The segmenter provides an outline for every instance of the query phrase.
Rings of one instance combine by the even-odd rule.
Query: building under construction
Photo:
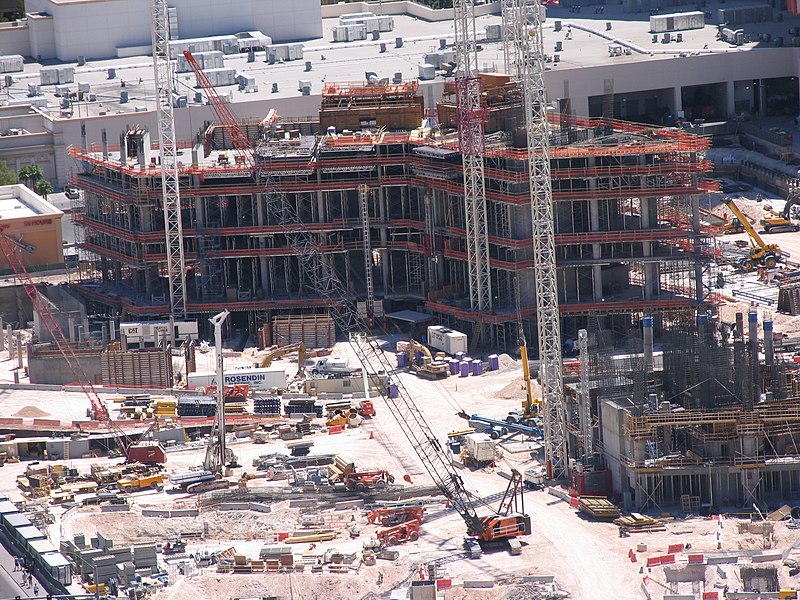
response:
[[[535,339],[535,309],[529,185],[520,89],[504,75],[485,75],[482,88],[487,110],[484,162],[491,305],[480,310],[470,304],[464,188],[452,90],[448,88],[436,111],[425,109],[416,82],[326,85],[318,119],[288,123],[271,117],[243,128],[255,146],[259,182],[222,127],[209,125],[193,144],[183,144],[179,159],[189,315],[201,319],[226,307],[234,313],[234,325],[254,330],[281,317],[326,313],[327,301],[315,292],[262,191],[265,184],[284,193],[361,309],[377,317],[406,308],[430,313],[437,322],[480,335],[481,345],[503,348],[515,345],[521,325],[529,339]],[[709,142],[679,130],[553,114],[550,120],[551,158],[561,313],[565,337],[569,338],[592,317],[601,319],[603,328],[624,332],[644,314],[665,316],[668,321],[688,315],[693,304],[702,300],[703,246],[697,197],[714,187],[702,177],[709,168],[702,155]],[[85,191],[73,214],[83,233],[79,244],[85,254],[79,289],[90,300],[129,319],[163,316],[169,312],[159,157],[147,131],[130,127],[113,147],[107,140],[70,151],[79,166],[71,182]]]

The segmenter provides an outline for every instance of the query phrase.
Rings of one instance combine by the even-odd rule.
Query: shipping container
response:
[[[459,352],[467,352],[467,335],[443,326],[435,326],[428,326],[427,334],[428,338],[428,345],[451,355],[454,355]]]
[[[273,367],[235,370],[224,372],[224,385],[229,386],[247,384],[251,389],[260,390],[285,389],[287,384],[287,376],[283,366],[278,365]],[[196,388],[217,385],[216,373],[200,372],[187,374],[188,388]]]

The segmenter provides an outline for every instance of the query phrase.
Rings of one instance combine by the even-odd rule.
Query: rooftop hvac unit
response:
[[[393,77],[392,79],[392,83],[397,84],[401,83],[402,81],[402,72],[395,72]]]
[[[61,109],[66,109],[70,108],[71,104],[69,99],[65,97],[62,97],[60,104]]]
[[[144,112],[148,111],[147,110],[146,106],[136,106],[134,110],[137,113]]]
[[[32,97],[39,96],[40,94],[40,86],[35,84],[28,84],[28,96]]]
[[[375,41],[379,40],[381,36],[379,31],[372,31],[372,40]]]
[[[308,72],[312,70],[312,62],[310,61],[306,61],[305,64],[305,72]]]
[[[312,82],[309,80],[299,80],[298,88],[302,95],[310,95],[310,93]]]
[[[433,65],[436,68],[440,68],[441,64],[441,54],[437,53],[426,53],[423,56],[424,65],[425,64]]]
[[[120,103],[125,104],[123,103],[127,103],[129,99],[129,95],[127,90],[124,90],[120,92]]]
[[[90,84],[85,82],[80,82],[77,84],[78,88],[78,92],[87,93],[90,91]]]
[[[80,66],[85,66],[86,62],[86,60],[85,56],[81,55],[80,55],[78,56],[77,57],[77,65]]]
[[[379,52],[381,53],[385,53],[387,48],[385,43],[381,43],[379,47]]]
[[[378,78],[377,73],[373,72],[366,72],[365,74],[365,78],[368,83],[373,85],[377,83],[378,82]]]
[[[276,93],[279,91],[278,84],[279,83],[272,83],[271,92],[272,93]]]
[[[255,62],[255,51],[251,49],[249,49],[247,55],[247,62],[250,63]]]
[[[439,49],[445,49],[447,46],[447,40],[444,38],[440,38],[439,41]]]
[[[195,92],[194,97],[194,102],[197,103],[202,104],[203,102],[203,96],[202,92]]]
[[[396,37],[395,40],[395,44],[396,48],[402,48],[403,46],[403,38],[401,37]]]
[[[116,76],[116,69],[114,68],[109,68],[107,71],[107,78],[110,79],[114,79]]]
[[[425,63],[418,66],[418,75],[420,80],[431,80],[435,79],[435,65]]]

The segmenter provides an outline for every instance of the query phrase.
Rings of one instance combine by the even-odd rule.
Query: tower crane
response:
[[[458,133],[463,165],[464,211],[466,223],[466,237],[470,299],[470,310],[479,312],[490,311],[492,307],[492,289],[489,256],[488,228],[484,168],[485,141],[484,128],[487,112],[483,105],[478,67],[474,11],[474,0],[454,0],[454,26],[457,69],[455,85],[456,89]],[[479,335],[481,331],[480,323],[476,323],[476,331]]]
[[[281,228],[289,244],[297,255],[305,274],[311,281],[317,293],[328,300],[331,306],[331,315],[338,328],[346,334],[359,362],[375,372],[383,371],[390,375],[397,391],[396,397],[390,398],[386,392],[381,392],[405,435],[433,481],[466,523],[468,534],[481,543],[506,541],[531,532],[531,522],[528,514],[516,513],[501,514],[495,510],[484,516],[479,515],[472,496],[466,488],[461,475],[454,467],[442,443],[437,437],[401,380],[394,376],[395,368],[379,346],[370,339],[367,326],[334,269],[327,267],[320,245],[300,220],[292,204],[271,180],[268,170],[258,160],[253,146],[239,125],[229,106],[217,93],[190,52],[185,50],[184,55],[206,93],[211,104],[245,165],[253,170],[253,177],[262,184],[262,192],[273,216]]]
[[[542,25],[545,5],[552,3],[547,0],[530,3],[526,0],[503,0],[502,10],[506,49],[507,69],[512,70],[523,91],[527,141],[528,167],[531,201],[532,236],[535,282],[535,292],[545,439],[544,447],[549,477],[566,478],[568,464],[566,411],[563,387],[563,367],[561,353],[561,337],[555,247],[552,189],[550,174],[548,124],[544,77],[544,59]]]
[[[170,302],[170,321],[186,318],[186,283],[180,194],[174,118],[173,110],[172,65],[170,60],[168,0],[152,0],[151,11],[151,30],[156,93],[157,118],[161,161],[162,196],[165,230],[165,239]],[[174,337],[174,325],[170,337]]]

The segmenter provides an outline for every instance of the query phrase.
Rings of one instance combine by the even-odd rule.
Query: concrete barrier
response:
[[[523,581],[527,583],[544,583],[546,584],[553,583],[555,579],[555,575],[528,575],[523,577]]]
[[[100,507],[101,512],[129,512],[131,507],[127,504],[107,504]]]
[[[249,510],[250,508],[250,503],[234,502],[230,502],[228,503],[222,503],[218,508],[219,511],[226,511]]]
[[[146,509],[142,509],[142,516],[152,517],[169,518],[170,516],[170,510]]]
[[[170,517],[195,517],[199,516],[199,509],[175,509],[170,511]]]
[[[364,499],[355,500],[336,502],[334,510],[345,510],[350,509],[354,507],[360,507],[364,505]]]
[[[316,505],[317,501],[313,499],[294,499],[290,501],[289,508],[303,508],[312,507]]]
[[[706,555],[706,563],[710,565],[721,564],[736,564],[738,561],[738,555],[732,555],[712,556]]]
[[[771,561],[782,560],[782,552],[767,552],[769,553],[764,553],[753,555],[751,559],[753,563],[769,562]]]
[[[570,502],[570,497],[568,493],[558,488],[552,487],[547,487],[548,494],[555,496],[568,503]]]
[[[463,588],[493,588],[495,584],[494,579],[489,579],[487,580],[463,580]]]
[[[257,512],[266,513],[270,513],[272,508],[268,505],[261,503],[249,503],[249,509]]]

